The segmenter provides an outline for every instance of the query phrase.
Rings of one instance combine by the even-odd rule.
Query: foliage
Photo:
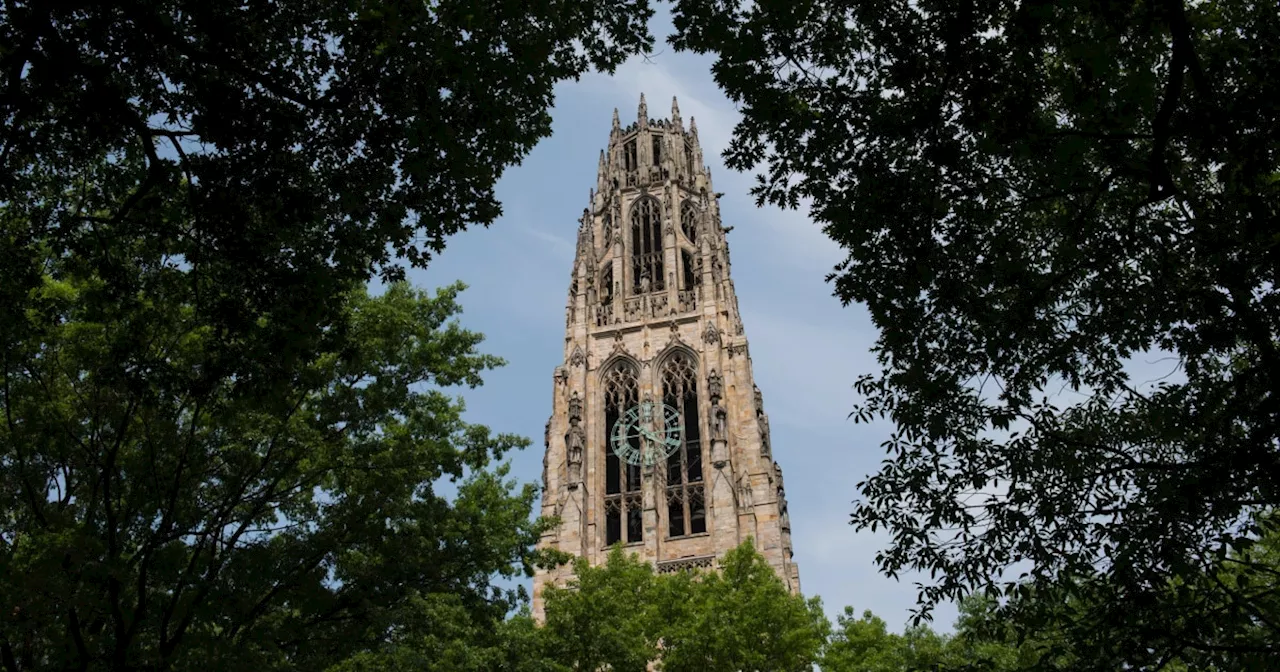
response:
[[[883,470],[863,482],[852,520],[859,528],[887,528],[893,540],[877,559],[887,575],[917,569],[934,578],[920,587],[922,609],[979,590],[1037,597],[1002,601],[1001,613],[1028,635],[1068,617],[1081,664],[1151,666],[1187,651],[1229,667],[1233,655],[1280,656],[1278,622],[1257,616],[1269,597],[1268,570],[1239,562],[1240,584],[1217,581],[1214,566],[1261,532],[1249,517],[1280,500],[1280,376],[1277,211],[1280,207],[1280,80],[1276,79],[1280,17],[1273,5],[1236,0],[1096,2],[886,2],[678,0],[676,47],[715,54],[714,77],[744,115],[725,158],[737,170],[764,165],[755,194],[762,203],[811,206],[811,214],[849,255],[830,277],[842,302],[864,302],[881,332],[876,348],[882,370],[857,380],[859,422],[886,417],[896,424]],[[1146,390],[1125,371],[1130,361],[1167,356],[1180,373]]]
[[[469,614],[459,627],[485,632],[515,603],[490,578],[526,568],[538,528],[528,521],[533,491],[515,488],[492,462],[526,441],[462,422],[462,406],[441,388],[475,384],[498,360],[473,351],[480,338],[454,325],[456,287],[429,298],[395,285],[377,299],[360,289],[376,273],[395,281],[404,262],[423,265],[450,234],[499,216],[492,186],[549,130],[553,85],[594,68],[608,70],[648,45],[646,0],[571,0],[511,3],[282,0],[275,2],[16,2],[0,6],[0,412],[0,664],[7,670],[86,667],[120,669],[323,669],[360,650],[377,651],[405,620],[435,624],[443,614]]]
[[[807,599],[791,594],[768,563],[748,540],[722,557],[719,570],[696,576],[676,575],[671,578],[665,592],[665,603],[672,606],[662,624],[662,671],[667,672],[797,672],[810,670],[824,643],[829,626],[818,598]]]
[[[692,670],[771,671],[810,670],[829,630],[819,602],[791,594],[749,540],[723,557],[720,570],[708,573],[656,575],[650,565],[616,545],[603,565],[593,568],[580,559],[574,566],[575,578],[568,588],[546,587],[546,644],[554,660],[573,670],[644,671],[649,661],[660,660],[660,669],[669,672]]]
[[[543,593],[546,617],[545,631],[553,658],[570,669],[585,671],[607,668],[622,672],[645,670],[648,661],[656,659],[660,625],[658,617],[659,577],[654,574],[652,565],[617,545],[611,550],[605,564],[592,568],[583,557],[574,561],[574,580],[566,587],[546,586]]]
[[[5,423],[0,425],[5,467],[0,484],[0,601],[7,605],[0,648],[7,670],[86,666],[119,669],[321,669],[385,638],[385,630],[434,593],[451,595],[447,607],[481,620],[500,620],[519,596],[493,587],[493,576],[513,576],[525,566],[542,527],[529,522],[536,488],[516,488],[491,462],[528,441],[462,421],[462,402],[446,395],[443,387],[480,384],[479,373],[502,362],[475,350],[481,338],[455,322],[457,285],[430,297],[396,283],[378,298],[353,289],[343,299],[345,333],[288,379],[266,387],[249,378],[201,379],[200,374],[219,347],[219,333],[188,303],[186,274],[166,266],[141,274],[138,300],[123,304],[76,258],[49,257],[42,290],[33,293],[22,323],[9,326],[3,380]]]
[[[568,669],[553,662],[547,648],[547,639],[535,625],[527,610],[496,625],[477,623],[466,610],[455,604],[452,596],[433,595],[430,599],[414,599],[410,604],[411,613],[397,619],[396,632],[379,649],[362,652],[331,668],[328,672],[434,672],[564,672]]]

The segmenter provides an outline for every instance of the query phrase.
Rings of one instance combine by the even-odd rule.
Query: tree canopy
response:
[[[659,661],[663,671],[797,672],[811,670],[825,642],[828,626],[819,601],[791,594],[749,540],[724,555],[717,571],[655,575],[652,565],[616,546],[603,565],[593,568],[580,558],[575,564],[575,579],[566,589],[550,585],[545,591],[547,649],[551,658],[570,670],[591,671],[602,669],[643,671],[650,661]]]
[[[451,234],[499,216],[492,186],[549,131],[553,86],[593,68],[608,70],[650,45],[646,0],[575,0],[509,3],[443,2],[16,2],[0,6],[0,611],[0,664],[4,669],[227,670],[319,669],[360,663],[359,654],[383,650],[397,632],[474,632],[481,648],[519,596],[495,586],[494,577],[527,571],[540,525],[530,521],[534,490],[511,482],[497,460],[527,440],[466,423],[450,388],[473,385],[501,360],[476,351],[481,337],[456,325],[456,286],[433,297],[395,283],[406,264],[425,264]],[[372,297],[364,285],[377,274],[391,285]]]
[[[1155,666],[1179,653],[1279,656],[1280,628],[1258,606],[1268,599],[1267,570],[1241,564],[1249,578],[1238,584],[1209,580],[1221,559],[1259,538],[1255,515],[1280,502],[1280,294],[1276,293],[1280,159],[1280,56],[1269,46],[1280,40],[1280,15],[1272,4],[1236,0],[1095,2],[889,2],[677,0],[675,47],[715,55],[715,80],[743,112],[725,159],[733,169],[759,169],[758,201],[806,207],[847,256],[830,277],[841,301],[864,303],[877,327],[880,370],[857,380],[857,421],[888,418],[895,424],[883,470],[862,482],[852,521],[861,528],[888,529],[891,541],[877,559],[884,572],[923,571],[922,608],[978,590],[1038,596],[1002,606],[1018,625],[1034,631],[1060,616],[1059,605],[1074,604],[1072,636],[1101,660]],[[1146,389],[1125,368],[1137,358],[1168,357],[1173,375]],[[1269,633],[1263,640],[1236,636],[1257,626]]]

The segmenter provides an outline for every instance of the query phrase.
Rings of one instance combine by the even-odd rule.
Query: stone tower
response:
[[[651,120],[641,94],[637,121],[623,128],[615,109],[607,150],[600,154],[597,181],[581,219],[568,293],[564,361],[554,372],[553,411],[545,432],[543,515],[559,517],[562,524],[542,537],[540,544],[602,563],[611,545],[620,542],[664,572],[694,567],[714,567],[722,555],[749,537],[793,592],[799,592],[799,571],[793,559],[782,473],[771,448],[768,418],[754,376],[730,271],[729,251],[709,170],[704,166],[694,119],[685,129],[674,98],[670,120]],[[678,427],[678,440],[642,444],[643,437],[613,437],[620,418],[627,427],[628,412],[641,407],[660,409],[651,420],[652,437],[667,438],[666,427]],[[539,620],[543,615],[542,590],[548,581],[562,583],[572,571],[569,566],[535,575],[533,609]],[[614,446],[651,451],[637,465],[619,457]]]

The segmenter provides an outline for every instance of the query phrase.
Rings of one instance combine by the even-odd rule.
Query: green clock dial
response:
[[[666,405],[645,401],[623,412],[610,431],[610,443],[613,451],[621,460],[634,465],[651,465],[671,455],[680,447],[681,430],[678,410]]]

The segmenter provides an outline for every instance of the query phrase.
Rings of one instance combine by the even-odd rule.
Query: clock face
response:
[[[651,465],[671,455],[680,447],[681,435],[679,415],[676,409],[666,405],[645,401],[625,411],[615,424],[610,434],[610,443],[615,454],[625,462],[635,465]]]

